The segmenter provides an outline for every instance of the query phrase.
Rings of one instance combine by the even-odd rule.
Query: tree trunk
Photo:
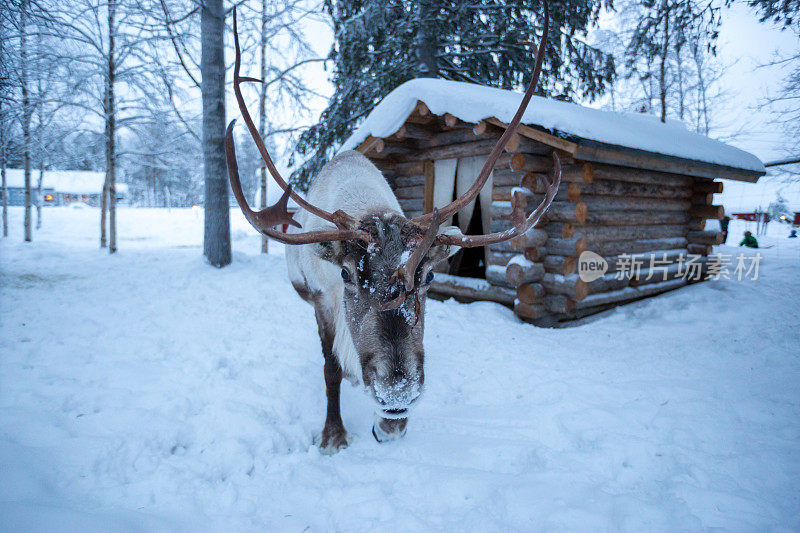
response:
[[[108,201],[107,203],[108,195],[108,186],[109,182],[108,173],[107,170],[102,188],[100,203],[101,212],[100,227],[100,248],[107,248],[107,223]]]
[[[115,54],[115,19],[117,0],[108,0],[108,64],[107,79],[106,140],[106,163],[108,187],[107,191],[109,218],[109,254],[117,252],[116,235],[116,214],[115,145],[115,132],[116,128],[115,111],[115,77],[116,73]]]
[[[664,20],[664,36],[663,47],[661,51],[659,75],[659,90],[661,109],[661,122],[665,122],[667,113],[666,102],[667,89],[666,76],[666,64],[669,47],[669,34],[670,10],[665,1],[662,5]]]
[[[679,109],[679,116],[680,120],[684,120],[685,108],[685,94],[683,77],[682,54],[682,46],[678,43],[675,50],[676,56],[678,83]]]
[[[0,175],[2,190],[2,215],[3,237],[8,237],[8,203],[7,198],[8,194],[6,170],[7,165],[7,161],[5,139],[5,121],[3,120],[0,124]],[[0,117],[4,116],[0,111]]]
[[[204,253],[209,263],[219,268],[231,263],[230,221],[224,140],[225,122],[225,78],[224,45],[223,41],[225,26],[223,0],[206,0],[201,8],[201,63],[202,85],[203,125],[202,139],[204,162],[205,196]]]
[[[36,205],[37,215],[36,230],[40,229],[42,225],[42,206],[43,198],[42,194],[44,171],[44,159],[40,157],[39,166],[39,174],[37,182],[36,195]]]
[[[23,153],[24,175],[24,193],[25,197],[24,204],[24,239],[27,243],[32,241],[31,185],[30,150],[30,131],[31,113],[27,82],[27,69],[28,65],[26,35],[26,20],[28,5],[28,0],[21,0],[20,7],[20,43],[21,75],[22,107]]]
[[[260,78],[266,81],[267,24],[268,20],[267,13],[267,0],[262,0],[261,5],[261,38],[260,45],[261,49],[260,66]],[[264,140],[266,130],[266,92],[267,88],[266,83],[262,83],[259,98],[259,133]],[[260,208],[264,209],[268,206],[267,190],[268,192],[267,179],[267,171],[266,167],[262,165],[260,175]],[[261,239],[261,253],[268,253],[268,247],[269,241],[267,236],[262,234]]]
[[[6,172],[7,162],[5,131],[5,126],[6,122],[2,113],[2,99],[0,99],[0,178],[2,189],[2,213],[3,237],[8,237],[8,204],[7,197],[8,193]],[[4,32],[0,37],[0,62],[5,56],[4,46],[6,35]]]
[[[436,28],[436,11],[435,7],[436,3],[432,0],[423,0],[419,2],[418,13],[419,20],[417,40],[418,65],[417,70],[417,77],[437,78],[439,74],[438,70]]]
[[[702,57],[697,46],[698,45],[694,45],[693,54],[696,66],[698,81],[698,88],[699,104],[697,124],[697,131],[705,135],[709,135],[709,122],[708,113],[707,92],[705,79],[703,73]]]
[[[100,248],[107,248],[107,221],[108,205],[109,171],[108,159],[106,159],[106,163],[105,176],[102,188],[100,200],[101,217],[100,218]],[[108,87],[107,82],[104,91],[104,114],[106,118],[105,123],[106,151],[106,158],[107,156],[108,144],[107,140],[109,136],[108,128],[109,124],[107,119],[109,103]]]
[[[39,148],[39,174],[37,182],[35,199],[36,205],[36,229],[39,230],[42,226],[42,213],[43,197],[42,193],[45,163],[44,158],[46,150],[45,151],[44,131],[43,122],[45,96],[42,85],[42,76],[37,74],[36,116],[37,114],[37,140]],[[41,35],[37,31],[36,55],[41,58]]]

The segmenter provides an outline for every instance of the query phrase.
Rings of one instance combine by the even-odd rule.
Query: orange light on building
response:
[[[48,202],[52,202],[54,200],[54,196],[50,194],[46,194],[44,199]]]

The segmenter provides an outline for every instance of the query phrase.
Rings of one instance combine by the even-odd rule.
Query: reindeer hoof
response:
[[[335,430],[330,430],[326,427],[323,431],[320,437],[319,448],[320,452],[324,455],[334,455],[349,445],[351,441],[349,434],[342,428]]]
[[[383,418],[376,414],[373,426],[372,433],[377,442],[382,443],[399,439],[403,437],[406,432],[407,418],[388,419]]]

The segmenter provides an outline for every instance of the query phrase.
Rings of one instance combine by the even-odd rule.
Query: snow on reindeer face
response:
[[[372,242],[368,245],[362,242],[342,242],[340,260],[344,285],[344,303],[345,317],[360,361],[365,389],[371,395],[387,418],[402,416],[421,393],[424,380],[424,350],[423,345],[425,302],[427,290],[433,277],[432,267],[447,255],[438,247],[433,247],[419,265],[416,272],[415,288],[408,292],[395,272],[409,257],[411,248],[419,237],[419,229],[410,225],[405,219],[397,215],[390,214],[381,216],[368,216],[361,222],[361,228],[371,234]]]

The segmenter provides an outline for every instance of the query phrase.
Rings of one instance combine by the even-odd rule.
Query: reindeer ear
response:
[[[318,243],[312,245],[314,253],[323,260],[330,262],[338,266],[341,266],[345,255],[345,243],[341,241],[327,241]]]

